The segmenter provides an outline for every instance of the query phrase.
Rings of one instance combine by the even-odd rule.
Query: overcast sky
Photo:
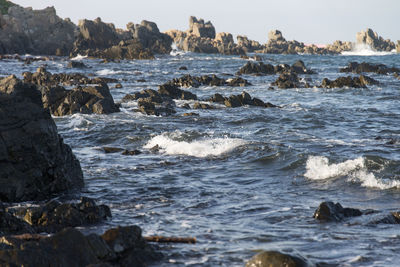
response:
[[[144,19],[156,22],[161,31],[172,29],[187,30],[189,16],[193,15],[211,21],[215,27],[217,32],[229,32],[235,35],[246,35],[251,39],[266,43],[268,31],[275,29],[280,29],[286,39],[318,44],[331,43],[335,40],[354,41],[356,33],[369,27],[385,39],[400,40],[400,28],[399,24],[400,10],[400,0],[337,0],[333,1],[321,0],[230,0],[204,0],[200,1],[184,0],[114,0],[110,1],[98,0],[17,0],[13,2],[25,7],[30,6],[36,9],[55,6],[58,15],[63,18],[69,17],[75,23],[84,18],[91,19],[101,17],[103,21],[114,23],[117,27],[125,29],[128,22],[140,23]]]

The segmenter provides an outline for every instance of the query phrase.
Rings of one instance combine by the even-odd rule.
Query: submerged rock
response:
[[[57,132],[57,128],[48,111],[44,109],[40,94],[35,85],[24,83],[14,76],[10,76],[0,80],[0,117],[1,122],[0,133],[0,201],[12,202],[34,200],[50,198],[52,195],[83,186],[83,175],[79,162],[73,154],[69,146],[65,144]]]
[[[351,217],[360,216],[363,214],[359,209],[349,208],[343,208],[341,204],[339,203],[334,204],[333,202],[322,202],[317,209],[314,214],[313,217],[318,220],[323,221],[340,221],[346,218]]]
[[[307,82],[301,81],[296,72],[291,71],[287,71],[280,74],[280,76],[272,83],[271,84],[272,86],[276,86],[281,89],[298,88],[309,88],[310,86]]]
[[[282,266],[289,267],[305,267],[309,266],[306,260],[300,257],[294,256],[276,251],[265,251],[259,253],[254,256],[246,263],[246,267],[284,267]]]
[[[75,61],[70,61],[67,66],[69,68],[76,68],[83,69],[88,67],[82,62],[76,61]]]
[[[209,98],[208,101],[223,104],[227,107],[236,108],[234,107],[239,107],[247,105],[251,106],[266,107],[264,108],[274,107],[278,107],[268,102],[266,103],[265,103],[261,100],[257,98],[252,98],[247,92],[243,91],[241,95],[232,95],[228,97],[224,97],[218,93]]]

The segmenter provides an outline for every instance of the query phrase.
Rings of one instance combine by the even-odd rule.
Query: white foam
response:
[[[172,49],[170,53],[171,56],[180,56],[185,54],[188,53],[184,51],[179,49],[180,48],[178,48],[176,43],[172,43],[171,48]]]
[[[116,71],[109,69],[102,69],[104,70],[100,70],[95,73],[98,75],[99,75],[103,76],[117,74],[122,72],[120,71]]]
[[[375,50],[368,45],[366,44],[362,44],[358,43],[352,50],[353,51],[345,51],[341,53],[342,55],[349,56],[382,56],[394,54],[396,53],[396,51],[386,52],[380,52]]]
[[[79,54],[75,57],[71,58],[72,61],[79,61],[87,58],[87,56],[83,56]]]
[[[76,131],[88,131],[88,127],[94,123],[92,122],[86,118],[85,117],[83,114],[77,113],[70,116],[70,121],[67,126],[68,128],[72,128]]]
[[[348,160],[342,163],[334,164],[329,164],[328,158],[320,156],[310,156],[307,161],[306,166],[306,173],[303,175],[306,177],[313,180],[321,180],[346,175],[353,171],[365,166],[364,161],[362,157],[352,160]]]
[[[161,152],[170,155],[184,155],[202,158],[212,156],[218,156],[231,151],[238,147],[246,144],[247,142],[245,140],[233,138],[209,138],[200,140],[196,140],[191,142],[181,141],[175,140],[166,133],[153,137],[144,147],[144,148],[148,149],[152,148],[157,145],[159,146]]]
[[[328,158],[320,156],[310,156],[306,163],[306,173],[303,175],[306,177],[313,180],[324,180],[330,178],[335,178],[344,176],[348,176],[348,181],[351,182],[360,183],[361,186],[371,188],[376,188],[384,190],[394,188],[400,188],[400,181],[391,179],[377,178],[374,173],[368,172],[365,158],[361,157],[352,160],[348,160],[341,163],[335,164],[334,163],[330,164]]]

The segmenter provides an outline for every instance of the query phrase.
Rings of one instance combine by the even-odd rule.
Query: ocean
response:
[[[99,232],[118,225],[139,225],[143,230],[143,235],[196,237],[197,244],[158,244],[165,258],[153,266],[241,266],[260,250],[276,250],[305,257],[315,263],[336,264],[340,266],[399,266],[398,253],[400,249],[400,225],[378,224],[372,222],[400,209],[400,81],[391,75],[368,74],[381,83],[360,89],[346,88],[323,89],[319,88],[270,89],[278,75],[257,76],[243,75],[253,85],[244,87],[220,87],[204,86],[186,89],[203,99],[217,93],[227,96],[245,91],[252,96],[279,106],[279,108],[241,107],[236,109],[214,104],[215,109],[194,111],[200,116],[181,116],[189,110],[178,107],[194,101],[177,101],[177,114],[165,117],[148,116],[136,111],[137,105],[135,101],[122,104],[121,112],[108,115],[89,115],[79,114],[54,118],[59,132],[81,162],[86,184],[82,194],[110,206],[113,217],[106,222],[81,230]],[[91,68],[80,70],[66,68],[68,60],[63,58],[26,65],[15,60],[0,60],[0,76],[14,74],[21,78],[24,71],[35,72],[43,63],[51,73],[72,72],[119,79],[123,87],[116,89],[113,83],[108,85],[116,103],[126,94],[148,89],[157,89],[159,85],[186,74],[197,76],[214,74],[225,79],[231,78],[247,61],[235,56],[213,55],[189,53],[175,53],[171,55],[158,56],[155,60],[125,61],[105,64],[93,59],[77,58]],[[320,84],[323,78],[333,79],[350,74],[339,72],[339,68],[344,67],[351,61],[377,63],[400,68],[400,54],[377,54],[368,52],[334,56],[308,55],[261,55],[264,62],[275,65],[283,63],[291,64],[299,60],[318,74],[300,75],[313,84]],[[337,222],[320,222],[313,218],[313,213],[322,201],[340,202],[344,207],[375,210],[379,212]],[[118,153],[105,154],[102,147],[116,147],[130,150],[139,149],[143,154],[129,156]],[[151,149],[158,144],[159,151]],[[179,70],[184,65],[188,70]]]

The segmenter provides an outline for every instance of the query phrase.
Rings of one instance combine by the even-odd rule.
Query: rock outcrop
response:
[[[197,76],[199,77],[189,75],[185,75],[179,78],[175,78],[167,82],[166,84],[182,87],[190,88],[192,87],[196,88],[203,85],[208,86],[230,86],[234,87],[235,86],[242,87],[247,86],[251,86],[251,83],[244,79],[240,77],[231,78],[226,80],[217,76],[215,74],[209,75]]]
[[[24,83],[14,76],[10,76],[0,80],[0,181],[0,201],[12,202],[51,198],[52,195],[83,186],[83,175],[79,162],[75,157],[71,150],[57,133],[57,128],[48,111],[44,109],[40,93],[35,85]]]
[[[297,74],[315,74],[314,70],[307,69],[303,61],[300,60],[295,62],[292,66],[285,64],[281,64],[274,66],[270,64],[264,64],[263,62],[259,62],[259,63],[248,61],[237,73],[238,75],[245,74],[249,74],[258,76],[265,75],[277,74],[278,73],[293,72]]]
[[[237,35],[237,43],[239,47],[243,49],[246,53],[250,52],[254,52],[258,50],[262,50],[262,46],[259,42],[252,40],[248,39],[248,37],[246,36]]]
[[[341,204],[340,203],[326,202],[322,202],[317,209],[314,214],[313,217],[318,220],[323,221],[340,221],[346,218],[351,217],[360,216],[363,214],[360,210],[352,208],[343,208]]]
[[[395,43],[388,39],[386,40],[384,39],[371,29],[367,28],[365,31],[358,32],[356,35],[356,40],[357,44],[365,44],[369,46],[373,49],[377,51],[386,51],[388,52],[393,50],[396,48]]]
[[[356,62],[350,62],[347,67],[342,68],[341,67],[340,72],[348,73],[350,72],[359,74],[365,72],[371,72],[379,74],[383,74],[383,75],[391,73],[400,73],[400,69],[399,68],[391,67],[387,67],[386,65],[382,64],[373,64],[365,62],[360,63]]]
[[[235,44],[232,35],[229,33],[218,33],[217,35],[214,26],[209,22],[205,23],[203,19],[199,19],[199,20],[195,17],[190,17],[189,22],[189,29],[185,32],[177,30],[171,30],[166,32],[173,40],[179,49],[186,51],[194,52],[199,53],[216,53],[232,55],[244,55],[245,52],[244,48]]]
[[[277,251],[264,251],[259,253],[254,256],[246,263],[245,267],[280,267],[284,266],[291,267],[304,267],[309,266],[309,263],[304,259],[300,257],[282,253]]]
[[[400,53],[400,40],[398,40],[396,46],[396,52],[399,53]]]
[[[32,10],[32,8],[24,8],[17,5],[8,6],[7,14],[0,15],[0,54],[27,54],[57,55],[61,56],[68,55],[72,49],[75,38],[76,26],[68,19],[64,20],[57,16],[56,11],[53,7],[49,7],[42,10]]]
[[[0,245],[6,248],[0,250],[0,262],[6,266],[116,266],[146,266],[150,263],[160,259],[162,255],[156,252],[153,247],[149,245],[141,235],[141,229],[137,226],[128,226],[110,229],[102,235],[92,234],[85,236],[79,231],[73,228],[67,228],[51,236],[32,234],[27,234],[12,236],[6,236],[0,239]]]
[[[98,78],[90,79],[85,76],[78,74],[52,74],[42,67],[35,73],[23,72],[24,80],[26,82],[37,84],[42,96],[43,107],[49,109],[52,115],[59,116],[70,115],[76,113],[82,113],[89,114],[93,113],[102,114],[108,114],[116,112],[119,112],[119,107],[115,104],[106,82],[110,79]],[[72,90],[68,90],[58,84],[65,83],[72,85],[79,85]],[[91,86],[82,87],[80,84],[94,84]],[[110,80],[114,82],[116,80]]]
[[[356,88],[366,88],[368,84],[369,85],[376,85],[380,83],[378,81],[374,79],[364,75],[360,75],[359,77],[354,77],[348,76],[344,77],[340,77],[332,81],[327,78],[323,79],[320,87],[325,88],[341,88],[345,87]]]

